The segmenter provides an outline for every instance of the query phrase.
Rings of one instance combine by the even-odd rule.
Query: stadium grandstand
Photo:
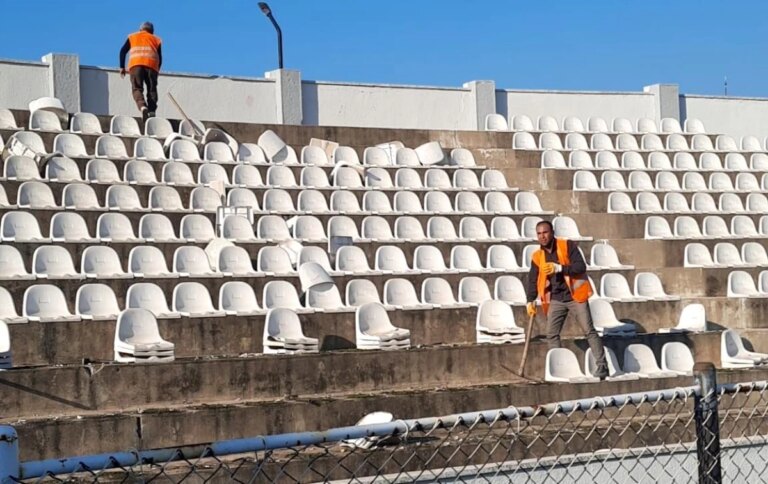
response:
[[[712,420],[697,417],[714,399],[720,406],[718,450],[707,457],[729,481],[764,474],[766,427],[768,268],[768,160],[766,100],[688,95],[672,84],[653,84],[635,92],[520,91],[479,79],[454,88],[306,81],[297,70],[279,69],[257,79],[163,73],[157,116],[142,121],[116,70],[80,65],[77,55],[49,54],[40,62],[0,61],[0,108],[0,366],[0,479],[54,478],[106,482],[145,479],[278,482],[453,482],[611,482],[624,479],[690,482],[706,459],[700,430],[712,430]],[[574,322],[567,323],[561,351],[548,351],[544,316],[527,325],[525,283],[536,243],[536,223],[551,219],[557,236],[579,241],[594,292],[589,304],[609,356],[610,377],[598,380],[585,337]],[[519,372],[527,337],[531,340],[526,364]]]

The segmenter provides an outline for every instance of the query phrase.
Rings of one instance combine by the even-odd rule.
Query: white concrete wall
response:
[[[27,109],[29,102],[41,97],[49,96],[49,89],[48,66],[42,63],[24,62],[9,60],[0,60],[0,107],[11,109]]]
[[[693,118],[700,119],[704,124],[706,130],[711,133],[731,135],[738,138],[744,135],[758,136],[761,140],[768,135],[768,99],[762,98],[744,98],[686,95],[680,95],[681,126],[684,119]]]
[[[179,119],[181,117],[166,94],[170,91],[190,118],[214,121],[234,121],[252,123],[275,123],[277,118],[275,84],[273,80],[217,77],[170,73],[161,73],[158,82],[159,104],[157,116]],[[138,111],[132,98],[129,77],[121,79],[117,70],[83,66],[80,71],[81,107],[83,111],[99,114],[123,114],[136,116]]]
[[[509,120],[512,115],[521,114],[527,115],[536,123],[537,117],[545,115],[554,116],[561,124],[564,117],[571,116],[578,116],[586,125],[588,117],[603,117],[610,127],[613,118],[618,117],[628,118],[633,121],[641,117],[655,119],[655,109],[654,98],[652,94],[640,92],[591,92],[569,91],[536,91],[496,90],[496,108],[498,113],[504,115]]]
[[[411,86],[356,84],[303,81],[302,86],[303,124],[308,125],[337,126],[358,126],[388,128],[465,130],[475,129],[475,105],[469,89]]]

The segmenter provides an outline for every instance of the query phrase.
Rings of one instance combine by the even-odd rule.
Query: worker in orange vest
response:
[[[157,83],[162,61],[161,39],[154,35],[154,27],[152,23],[147,21],[142,24],[139,31],[129,35],[120,51],[120,75],[123,79],[126,73],[125,63],[126,53],[129,57],[128,68],[132,89],[132,94],[137,106],[141,112],[143,121],[150,117],[154,117],[158,101]],[[146,102],[144,96],[144,85],[147,91]]]
[[[596,370],[593,375],[603,380],[609,375],[603,344],[595,329],[587,299],[593,294],[590,282],[586,274],[586,263],[575,242],[564,239],[556,239],[551,222],[542,220],[536,226],[536,233],[540,248],[533,253],[527,283],[527,311],[530,317],[534,317],[536,313],[536,298],[540,301],[542,309],[547,318],[547,337],[550,348],[560,348],[560,334],[568,314],[572,311],[584,331],[596,363]]]

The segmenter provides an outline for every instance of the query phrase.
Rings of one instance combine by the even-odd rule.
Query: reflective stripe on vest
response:
[[[537,281],[537,291],[544,314],[547,314],[551,299],[551,284],[548,277],[544,274],[541,268],[546,262],[546,252],[542,249],[538,249],[532,256],[531,262],[536,265],[539,269]],[[573,276],[564,276],[564,279],[574,301],[581,302],[585,302],[592,296],[593,292],[586,273]],[[570,264],[570,260],[568,254],[567,239],[556,239],[556,251],[558,260],[560,265],[565,266]]]
[[[128,36],[131,47],[129,53],[128,69],[137,66],[143,66],[148,67],[156,71],[160,70],[159,57],[157,50],[161,44],[161,39],[145,31],[141,31]]]

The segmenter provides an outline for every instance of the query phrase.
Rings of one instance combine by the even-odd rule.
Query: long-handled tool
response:
[[[518,371],[519,376],[525,377],[525,370],[531,337],[532,339],[533,324],[535,317],[535,313],[529,317],[528,325],[525,336],[525,341],[522,358]]]

